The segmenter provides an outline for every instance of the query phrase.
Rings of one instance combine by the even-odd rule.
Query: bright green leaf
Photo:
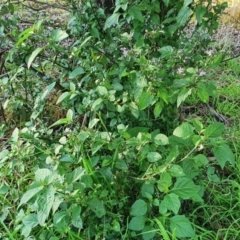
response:
[[[171,56],[173,52],[173,48],[170,46],[165,46],[161,48],[160,48],[159,52],[161,53],[161,57],[163,58],[167,58],[166,57],[168,58],[171,57]]]
[[[211,124],[205,129],[204,134],[204,136],[210,138],[214,138],[222,136],[222,133],[224,129],[224,124],[222,123],[216,122]]]
[[[95,118],[93,119],[89,122],[89,127],[90,129],[94,127],[99,121],[99,119]]]
[[[99,218],[103,217],[106,213],[106,211],[103,204],[102,203],[102,202],[97,199],[91,199],[88,203],[88,205],[93,212],[95,213],[98,218]]]
[[[229,146],[227,144],[223,143],[219,145],[214,147],[213,150],[214,155],[217,160],[217,161],[221,167],[223,169],[226,163],[227,162],[231,163],[234,167],[235,162],[235,158],[233,153]]]
[[[51,32],[51,37],[55,42],[59,42],[68,37],[68,33],[67,35],[66,31],[60,29],[56,29]]]
[[[142,92],[138,100],[138,105],[140,110],[142,110],[148,107],[152,104],[153,104],[153,101],[154,97],[151,93],[147,92]]]
[[[147,158],[149,162],[155,162],[159,161],[162,157],[158,152],[150,152],[147,154]]]
[[[173,133],[173,135],[174,135],[183,139],[186,139],[192,136],[193,134],[193,130],[194,130],[193,126],[188,123],[183,123],[175,129]]]
[[[80,75],[85,73],[84,69],[82,67],[78,67],[72,71],[69,75],[69,79],[73,79]]]
[[[184,25],[189,19],[189,18],[191,15],[191,9],[188,7],[182,7],[182,8],[179,12],[176,19],[177,21],[178,26],[180,27]]]
[[[180,208],[181,203],[180,202],[178,195],[174,194],[175,193],[171,193],[167,195],[166,195],[160,205],[160,214],[161,212],[161,206],[162,202],[166,205],[168,210],[173,211],[174,214],[177,214]],[[163,212],[162,214],[164,214]]]
[[[178,95],[177,100],[177,109],[181,104],[182,103],[183,103],[188,96],[191,95],[192,89],[183,88]]]
[[[195,235],[195,233],[193,229],[189,220],[183,215],[178,215],[171,218],[170,219],[170,227],[172,232],[175,232],[176,236],[176,237],[181,238],[193,238]]]
[[[54,82],[52,83],[46,87],[46,89],[42,95],[41,96],[41,100],[44,100],[49,93],[51,92],[54,87],[56,83],[57,82]]]
[[[135,231],[140,231],[144,229],[145,225],[145,217],[141,216],[137,216],[139,217],[133,217],[130,222],[129,225],[129,229]]]
[[[145,215],[145,214],[147,211],[147,204],[144,200],[140,199],[138,199],[138,201],[137,199],[131,207],[130,215],[135,216],[141,216]]]
[[[105,31],[106,29],[112,27],[110,26],[116,25],[118,24],[118,20],[119,20],[120,13],[113,13],[106,21],[104,28]]]
[[[32,63],[37,56],[43,49],[44,48],[38,48],[34,50],[28,60],[27,65],[28,69],[29,69]]]

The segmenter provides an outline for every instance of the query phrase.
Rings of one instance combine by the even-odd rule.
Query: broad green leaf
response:
[[[172,232],[175,232],[176,236],[176,237],[181,238],[193,238],[195,235],[195,233],[188,218],[187,218],[183,215],[178,215],[171,218],[170,219],[170,227]]]
[[[131,207],[130,215],[133,216],[142,216],[146,214],[147,210],[147,204],[144,200],[140,199],[138,199],[138,201],[137,199]]]
[[[70,154],[65,154],[58,160],[61,162],[70,163],[74,160],[73,159]]]
[[[143,110],[148,107],[153,103],[154,96],[148,92],[142,92],[138,100],[138,105],[140,110]]]
[[[198,5],[195,11],[196,17],[198,24],[201,24],[202,22],[203,17],[205,14],[207,10],[207,9],[206,7],[202,5]]]
[[[118,24],[118,20],[119,20],[120,13],[114,13],[106,20],[104,28],[105,31],[106,29],[112,27],[110,26],[116,25]]]
[[[192,0],[184,0],[184,5],[183,6],[185,7],[189,5],[194,1]]]
[[[95,118],[93,119],[89,122],[89,127],[90,129],[94,127],[99,121],[99,119]]]
[[[67,35],[66,31],[60,29],[56,29],[51,32],[51,37],[55,42],[59,42],[63,40],[68,37],[68,33]]]
[[[157,134],[154,138],[154,143],[156,143],[158,145],[165,146],[163,145],[168,145],[169,143],[168,137],[166,135],[162,134]]]
[[[170,46],[165,46],[161,48],[160,48],[159,52],[161,53],[161,57],[163,58],[167,58],[166,57],[168,58],[171,57],[171,56],[173,52],[173,48]]]
[[[25,225],[31,228],[31,229],[38,225],[38,223],[37,214],[32,214],[25,216],[22,221],[24,225]]]
[[[139,217],[133,217],[130,222],[129,225],[129,229],[135,231],[140,231],[144,229],[145,225],[145,219],[146,221],[145,217],[141,216],[137,216]]]
[[[201,101],[205,103],[207,103],[209,100],[209,95],[210,97],[209,90],[207,84],[203,83],[204,82],[199,82],[197,88],[197,94]]]
[[[157,102],[155,105],[154,110],[154,117],[157,118],[159,117],[162,111],[164,106],[163,101],[159,101],[161,102]]]
[[[140,22],[144,22],[144,19],[142,14],[141,11],[140,11],[138,6],[133,6],[129,8],[128,11],[129,16],[130,14],[131,19],[136,19],[140,21]]]
[[[183,139],[186,139],[192,136],[193,134],[193,130],[194,130],[193,126],[188,123],[183,123],[175,129],[173,133],[173,135],[174,135]]]
[[[135,102],[131,102],[129,105],[129,108],[132,114],[135,118],[138,118],[139,116],[139,112],[137,104]]]
[[[155,162],[159,161],[162,157],[158,152],[150,152],[147,154],[147,158],[149,162]]]
[[[44,181],[50,176],[52,176],[52,171],[48,170],[50,169],[44,168],[40,168],[42,169],[39,169],[35,171],[35,180],[36,182],[40,182]]]
[[[11,138],[12,142],[16,143],[18,141],[19,133],[19,129],[17,128],[15,128],[12,134]]]
[[[103,204],[102,203],[102,202],[97,199],[91,199],[88,203],[89,208],[95,213],[98,218],[99,218],[103,217],[106,213],[106,211]]]
[[[71,184],[77,181],[84,175],[85,171],[82,167],[79,167],[75,169],[74,168],[73,172],[70,173],[66,175],[66,182],[69,184]]]
[[[120,159],[118,159],[115,164],[115,166],[117,169],[124,170],[128,170],[128,166],[124,160]]]
[[[154,237],[156,234],[158,230],[153,228],[152,226],[145,226],[141,233],[142,235],[143,240],[150,240],[154,239]]]
[[[98,86],[96,89],[101,96],[104,96],[108,94],[108,92],[106,88],[107,87],[102,86]]]
[[[67,221],[68,215],[69,214],[65,211],[59,211],[61,212],[56,212],[53,217],[53,220],[54,228],[59,229],[59,230],[66,229],[66,228],[69,224],[69,221]]]
[[[217,160],[217,161],[221,167],[223,169],[226,163],[227,162],[231,163],[234,167],[235,163],[235,159],[234,155],[232,151],[228,145],[224,143],[221,144],[213,148],[213,152],[215,157]]]
[[[224,128],[224,124],[222,123],[216,122],[211,124],[205,129],[204,134],[204,136],[210,138],[214,138],[222,136],[222,135]]]
[[[38,204],[38,209],[37,216],[39,225],[44,226],[45,222],[47,219],[50,213],[50,211],[53,205],[54,200],[54,196],[56,191],[54,187],[50,185],[47,189],[38,200],[37,202]]]
[[[209,161],[206,156],[202,154],[197,154],[199,155],[194,156],[194,158],[193,158],[195,162],[195,164],[199,167],[208,165]]]
[[[85,73],[84,69],[82,67],[78,67],[72,71],[69,75],[69,79],[73,79],[80,75]]]
[[[69,120],[69,122],[73,121],[74,115],[74,113],[72,109],[68,109],[67,113],[67,117]]]
[[[159,209],[160,207],[160,212],[161,214],[165,214],[167,212],[161,212],[161,204],[164,203],[168,210],[173,211],[174,214],[177,214],[180,208],[181,203],[180,202],[178,195],[174,194],[175,193],[171,193],[167,195],[166,195],[161,203]]]
[[[82,220],[80,216],[81,211],[81,207],[78,205],[77,204],[73,204],[71,207],[72,211],[72,222],[73,226],[79,229],[82,229],[83,228],[83,224]]]
[[[189,18],[191,15],[191,9],[188,7],[182,7],[182,8],[179,12],[176,19],[177,21],[178,27],[180,27],[184,25],[189,19]]]
[[[163,0],[164,3],[166,7],[168,7],[170,0]]]
[[[27,65],[28,69],[29,69],[32,63],[37,56],[43,49],[44,48],[38,48],[34,50],[28,60]]]
[[[182,103],[183,103],[188,96],[191,95],[192,89],[183,88],[178,95],[177,100],[177,109],[181,104]]]
[[[104,100],[100,98],[96,100],[95,100],[93,104],[92,105],[92,110],[93,110],[97,111],[103,101]]]
[[[56,103],[57,104],[61,102],[66,98],[70,96],[72,94],[69,92],[63,92],[65,93],[61,94]]]
[[[150,195],[152,199],[152,195],[154,194],[154,185],[151,183],[144,183],[141,188],[141,195],[144,197],[149,199],[149,197]]]
[[[19,204],[18,208],[23,204],[27,203],[30,199],[39,193],[44,187],[45,186],[40,186],[29,190],[25,193],[23,195]]]
[[[56,83],[57,82],[54,82],[52,83],[46,87],[46,89],[42,95],[41,96],[41,100],[44,100],[49,93],[51,92],[54,87]]]
[[[183,178],[178,178],[174,185],[174,186],[171,190],[171,192],[177,194],[180,198],[184,199],[188,199],[193,198],[197,195],[198,195],[199,190],[199,186],[195,185],[193,181],[190,179],[186,177],[181,177]]]

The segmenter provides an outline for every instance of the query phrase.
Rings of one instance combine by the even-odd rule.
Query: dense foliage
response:
[[[224,124],[219,122],[203,123],[199,117],[186,120],[181,117],[181,107],[189,97],[193,96],[206,105],[216,92],[216,82],[205,77],[208,71],[219,64],[223,56],[211,49],[212,34],[218,27],[218,19],[226,4],[212,5],[212,1],[174,0],[170,1],[144,0],[132,1],[116,0],[114,7],[87,0],[82,4],[78,1],[66,1],[69,7],[68,21],[57,25],[50,22],[42,12],[33,12],[36,22],[21,24],[28,13],[22,5],[6,4],[0,8],[0,41],[1,53],[0,78],[2,113],[0,134],[5,137],[0,154],[1,183],[0,192],[2,213],[0,221],[1,239],[178,239],[210,239],[215,230],[204,222],[205,203],[211,201],[208,188],[220,182],[216,169],[225,169],[226,165],[233,167],[235,162],[234,155],[222,136]]]

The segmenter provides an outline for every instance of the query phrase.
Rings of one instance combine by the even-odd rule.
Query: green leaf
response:
[[[193,238],[195,235],[195,231],[194,231],[188,218],[187,218],[183,215],[178,215],[171,218],[170,219],[170,228],[172,232],[175,232],[177,238]]]
[[[104,96],[108,94],[108,92],[106,88],[107,87],[102,86],[98,86],[96,89],[101,96]]]
[[[205,103],[207,103],[209,100],[209,95],[210,97],[209,90],[207,84],[203,83],[204,82],[199,82],[197,88],[197,94],[201,101]]]
[[[144,200],[140,199],[138,199],[138,201],[137,199],[131,207],[130,215],[135,216],[141,216],[145,215],[145,214],[147,211],[147,204]]]
[[[140,22],[144,22],[144,19],[142,14],[141,11],[140,11],[138,6],[133,6],[128,9],[128,13],[131,17],[131,19],[136,19],[140,21]]]
[[[57,30],[53,30],[51,33],[51,37],[55,42],[59,42],[68,37],[68,33],[67,35],[66,31],[59,29],[55,29]]]
[[[163,0],[164,3],[166,7],[168,7],[170,0]]]
[[[12,134],[11,138],[12,142],[16,143],[18,141],[19,133],[19,129],[17,128],[15,128]]]
[[[144,229],[145,225],[145,217],[141,216],[137,216],[139,217],[133,217],[130,222],[129,225],[129,229],[135,231],[140,231]]]
[[[132,115],[136,118],[140,117],[139,116],[139,112],[137,104],[135,102],[131,102],[129,105],[129,109],[130,109]]]
[[[18,46],[31,36],[35,33],[34,32],[35,27],[33,26],[31,27],[26,29],[19,35],[18,40],[16,44],[16,46]]]
[[[191,95],[192,89],[183,88],[178,95],[177,100],[177,109],[181,104],[182,103],[183,103],[188,96]]]
[[[147,154],[147,158],[149,162],[155,162],[159,161],[162,157],[158,152],[150,152]]]
[[[161,48],[160,48],[159,52],[161,53],[161,57],[163,58],[167,58],[171,57],[171,56],[173,52],[173,48],[170,46],[165,46]]]
[[[72,94],[69,92],[63,92],[65,93],[61,94],[56,103],[57,104],[61,102],[66,98],[70,96]]]
[[[198,24],[201,24],[202,22],[203,17],[205,14],[207,10],[207,9],[206,7],[202,5],[198,5],[196,8],[195,12],[196,16],[196,17]]]
[[[99,98],[97,100],[96,99],[92,105],[92,110],[93,110],[97,111],[99,107],[100,107],[102,102],[103,102],[103,99]]]
[[[35,181],[37,182],[41,182],[46,181],[48,177],[54,175],[51,173],[53,172],[46,168],[40,168],[42,169],[37,169],[35,172]]]
[[[67,118],[69,121],[69,122],[73,121],[74,115],[74,113],[72,109],[68,109],[67,114]]]
[[[173,133],[173,135],[174,135],[183,139],[186,139],[192,136],[193,134],[193,130],[194,130],[193,126],[188,123],[183,123],[175,129]]]
[[[153,102],[154,96],[148,92],[142,92],[138,100],[138,105],[140,110],[142,110],[150,106]]]
[[[106,211],[103,204],[102,203],[102,202],[97,199],[91,199],[88,203],[88,205],[93,212],[95,213],[98,218],[99,218],[103,217],[106,213]]]
[[[72,222],[73,226],[79,229],[82,229],[83,228],[83,224],[82,220],[80,216],[81,211],[81,207],[76,204],[74,204],[71,206],[72,214]]]
[[[23,204],[27,203],[30,199],[39,193],[44,187],[45,186],[40,186],[29,190],[25,193],[23,195],[19,204],[18,208]]]
[[[158,101],[155,105],[154,110],[154,117],[157,118],[159,117],[163,109],[164,105],[162,101],[159,102]]]
[[[154,138],[154,143],[158,144],[156,145],[164,146],[169,144],[169,140],[167,136],[163,134],[157,134]]]
[[[44,100],[46,97],[52,90],[55,86],[56,82],[54,82],[49,85],[47,87],[43,94],[41,96],[41,100]]]
[[[217,161],[221,167],[223,169],[226,163],[227,162],[231,163],[234,167],[235,163],[235,158],[233,153],[228,145],[224,143],[221,144],[213,148],[213,152],[215,157],[217,160]]]
[[[217,123],[213,123],[208,126],[205,130],[204,132],[204,136],[210,138],[214,138],[222,136],[222,134],[224,129],[224,125],[223,123],[215,122]]]
[[[37,202],[38,204],[38,209],[37,216],[39,225],[44,226],[44,224],[48,217],[50,213],[50,211],[53,205],[54,200],[54,196],[56,191],[54,187],[50,185],[40,198],[39,198]]]
[[[174,185],[174,186],[171,190],[171,192],[177,194],[180,198],[184,199],[188,199],[193,198],[197,195],[198,195],[199,190],[199,186],[195,185],[193,181],[190,179],[186,177],[181,177],[183,178],[178,178]]]
[[[95,118],[93,119],[89,122],[89,127],[90,129],[94,127],[99,121],[99,119]]]
[[[85,73],[84,69],[82,67],[78,67],[72,71],[69,75],[69,79],[73,79],[80,75]]]
[[[188,7],[182,7],[182,8],[179,12],[176,19],[177,21],[178,27],[180,27],[184,25],[189,19],[189,18],[191,15],[191,9]]]
[[[120,13],[114,13],[106,20],[104,28],[105,31],[106,29],[112,27],[110,26],[116,25],[118,24],[118,20],[119,20]]]
[[[143,230],[142,231],[142,236],[143,240],[149,240],[153,239],[156,234],[156,233],[158,230],[153,228],[152,226],[145,226]]]
[[[141,188],[141,195],[144,197],[149,199],[149,195],[152,199],[152,195],[154,194],[154,185],[151,183],[144,183]]]
[[[64,124],[68,124],[72,122],[67,118],[63,118],[61,119],[60,119],[51,125],[49,128],[53,128],[52,127]]]
[[[189,5],[194,1],[192,0],[184,0],[184,5],[183,6],[185,7]]]
[[[167,195],[166,195],[161,203],[159,209],[160,207],[160,212],[161,214],[165,214],[167,212],[161,212],[161,205],[164,204],[167,208],[168,210],[173,211],[174,214],[177,214],[180,208],[181,203],[180,202],[179,198],[176,194],[172,193],[171,193]]]
[[[27,65],[28,69],[29,69],[32,63],[37,56],[43,49],[44,48],[38,48],[34,50],[28,60]]]

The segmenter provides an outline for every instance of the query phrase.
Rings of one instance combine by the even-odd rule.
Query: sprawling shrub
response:
[[[209,67],[215,66],[222,58],[211,50],[211,35],[218,25],[217,20],[226,4],[212,6],[212,0],[205,1],[179,0],[168,1],[142,0],[134,1],[116,0],[114,5],[109,1],[68,1],[70,14],[68,23],[61,22],[61,26],[49,22],[40,16],[38,21],[27,26],[17,24],[21,21],[12,3],[1,8],[0,32],[1,46],[7,50],[2,57],[5,71],[1,72],[1,88],[4,98],[3,110],[25,110],[24,122],[21,114],[15,113],[15,122],[17,126],[8,141],[8,147],[0,153],[1,166],[5,178],[17,172],[26,176],[13,186],[7,180],[3,185],[6,193],[17,195],[16,203],[18,212],[16,220],[8,226],[29,240],[31,235],[38,239],[162,239],[193,238],[202,230],[196,226],[202,223],[190,215],[191,209],[204,204],[206,182],[217,182],[218,178],[215,174],[215,164],[223,168],[227,162],[234,166],[234,157],[230,149],[222,138],[223,124],[216,122],[206,126],[197,118],[184,121],[181,117],[181,107],[189,96],[194,95],[202,102],[207,104],[215,91],[215,82],[206,78]],[[52,120],[54,114],[53,103],[57,112],[59,108],[67,114],[56,121]],[[11,210],[4,216],[3,222],[8,225],[12,215]],[[208,158],[213,156],[217,160],[213,166]],[[50,100],[54,98],[56,103]]]

